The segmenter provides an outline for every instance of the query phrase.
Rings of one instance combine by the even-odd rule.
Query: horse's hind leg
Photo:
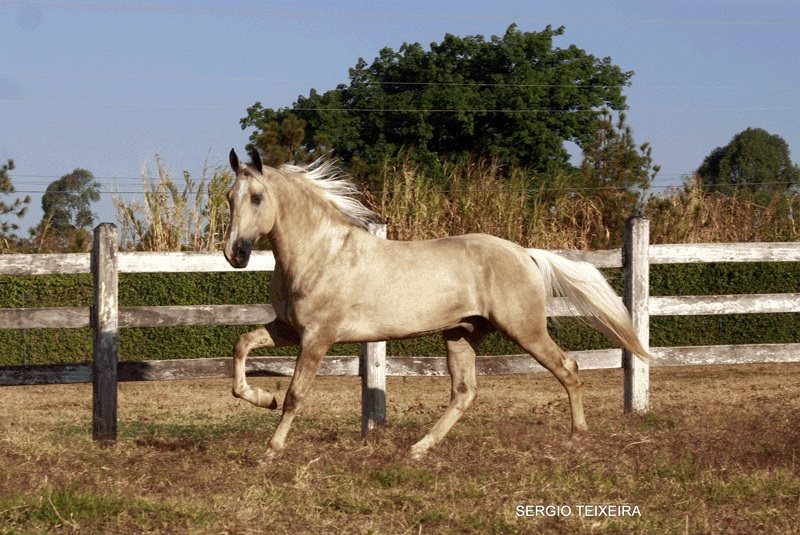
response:
[[[470,405],[476,396],[477,390],[475,368],[475,359],[477,347],[485,332],[470,332],[462,327],[444,332],[447,348],[447,361],[448,371],[451,376],[451,393],[449,405],[444,413],[425,436],[411,447],[409,455],[412,459],[420,459],[429,449],[442,440],[447,433],[458,420]]]
[[[298,343],[298,338],[291,328],[279,320],[274,320],[267,325],[241,335],[235,344],[233,355],[234,363],[233,386],[232,391],[234,396],[250,402],[257,406],[272,409],[277,408],[277,402],[273,394],[256,387],[251,387],[246,381],[246,358],[251,350],[262,347],[279,347]]]
[[[573,437],[587,430],[587,426],[584,415],[581,388],[581,383],[578,376],[578,366],[575,360],[566,353],[554,342],[544,328],[531,335],[521,337],[511,336],[518,344],[556,377],[566,390],[569,399],[571,415],[571,433]]]

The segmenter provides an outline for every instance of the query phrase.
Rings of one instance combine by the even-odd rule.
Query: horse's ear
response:
[[[235,173],[239,173],[238,172],[240,166],[240,163],[237,154],[236,154],[234,149],[231,149],[230,153],[229,154],[229,162],[231,167]]]
[[[248,148],[248,153],[251,159],[251,163],[254,168],[261,174],[263,169],[263,166],[260,155],[257,149],[251,145]]]

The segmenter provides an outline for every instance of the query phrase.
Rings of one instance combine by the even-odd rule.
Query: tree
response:
[[[0,200],[0,216],[12,215],[21,218],[25,215],[31,198],[27,196],[22,199],[16,198],[8,204],[5,200]],[[13,185],[9,172],[15,168],[14,160],[8,159],[6,164],[0,167],[0,199],[2,199],[7,195],[13,195],[16,191]],[[0,221],[0,235],[6,235],[18,229],[18,225],[4,221]]]
[[[512,24],[502,37],[458,36],[447,34],[441,43],[432,43],[428,51],[419,44],[403,44],[398,51],[384,47],[370,65],[361,58],[349,72],[349,83],[321,94],[312,89],[307,97],[300,96],[291,108],[274,110],[255,103],[240,122],[243,129],[254,127],[250,142],[269,156],[275,143],[282,147],[280,153],[297,155],[299,146],[309,159],[333,151],[351,165],[379,163],[383,157],[405,150],[413,153],[422,164],[440,159],[461,159],[471,156],[496,158],[504,164],[528,167],[538,170],[569,167],[569,155],[563,146],[566,139],[582,146],[590,140],[602,108],[625,109],[622,88],[628,85],[633,72],[624,72],[607,58],[600,59],[573,45],[565,49],[554,47],[553,39],[564,34],[564,28],[547,27],[541,32],[521,32]],[[294,135],[282,139],[277,134],[293,116],[304,122],[304,134],[300,143],[298,123],[290,129]]]
[[[605,113],[597,122],[593,138],[585,144],[582,163],[574,175],[573,187],[577,190],[581,190],[602,204],[601,209],[604,220],[604,226],[610,235],[622,239],[625,220],[631,216],[641,214],[644,207],[644,196],[660,170],[660,166],[653,163],[650,146],[647,142],[637,146],[633,138],[632,130],[626,123],[626,115],[620,112],[616,125],[610,113]]]
[[[259,131],[250,140],[260,149],[263,161],[269,165],[276,167],[286,162],[303,162],[309,159],[308,152],[303,145],[307,123],[292,112],[278,119],[275,114],[265,113],[258,103],[248,110],[250,115],[262,113],[260,117],[253,119]]]
[[[584,188],[600,190],[609,189],[627,190],[636,195],[638,200],[650,185],[660,170],[660,166],[653,164],[650,144],[646,143],[637,146],[633,138],[632,130],[626,123],[626,115],[620,112],[616,125],[610,113],[604,113],[598,121],[593,138],[584,147],[583,158],[578,174]]]
[[[748,128],[734,136],[727,146],[715,148],[704,160],[697,173],[704,187],[714,190],[729,193],[745,188],[750,192],[767,191],[771,192],[786,191],[800,184],[800,167],[791,160],[789,147],[783,138],[759,128]]]
[[[77,168],[70,173],[51,183],[47,188],[42,198],[43,219],[36,228],[31,230],[38,251],[78,252],[86,250],[90,242],[91,235],[89,231],[94,221],[95,215],[91,210],[90,204],[100,199],[100,184],[94,180],[92,173],[84,169]]]
[[[42,209],[44,213],[44,221],[48,221],[50,226],[57,230],[82,229],[89,229],[93,224],[95,215],[90,208],[91,203],[100,200],[100,184],[94,180],[93,174],[88,170],[77,168],[70,173],[51,183],[42,197]]]

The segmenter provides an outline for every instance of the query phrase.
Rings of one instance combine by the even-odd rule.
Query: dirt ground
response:
[[[479,378],[479,398],[442,444],[420,462],[408,462],[403,455],[441,413],[450,395],[448,378],[388,378],[387,427],[363,441],[360,436],[360,384],[358,378],[317,378],[311,395],[292,428],[285,453],[265,463],[262,452],[279,415],[231,398],[228,380],[125,383],[119,389],[120,440],[110,447],[91,442],[91,385],[0,387],[0,533],[80,532],[89,533],[523,533],[800,533],[800,365],[757,365],[657,368],[651,371],[651,412],[643,416],[622,416],[622,371],[618,370],[583,371],[585,407],[591,434],[576,443],[568,442],[569,418],[566,395],[550,374]],[[252,383],[285,392],[289,378],[253,378]]]

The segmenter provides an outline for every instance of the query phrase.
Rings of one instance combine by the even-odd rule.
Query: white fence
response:
[[[230,358],[118,362],[118,328],[199,325],[263,324],[275,317],[270,305],[227,305],[118,307],[116,274],[147,272],[215,272],[232,270],[220,253],[118,253],[115,226],[104,224],[95,229],[94,251],[90,254],[0,255],[0,275],[21,275],[93,273],[95,296],[93,307],[64,307],[0,309],[0,329],[65,328],[92,327],[95,335],[93,362],[74,364],[0,367],[0,386],[10,385],[94,382],[94,437],[112,441],[116,435],[116,381],[176,379],[231,376]],[[601,251],[560,251],[564,256],[589,262],[598,267],[623,267],[625,272],[624,302],[631,312],[635,327],[645,347],[649,345],[649,316],[800,312],[800,293],[661,297],[649,296],[649,268],[650,264],[713,262],[800,262],[800,243],[749,243],[648,245],[648,220],[634,217],[627,226],[624,249]],[[363,344],[360,356],[326,358],[319,372],[323,375],[361,375],[363,405],[362,428],[364,432],[383,421],[385,410],[385,375],[446,375],[445,357],[386,357],[384,343]],[[800,362],[800,343],[649,348],[660,366],[770,362]],[[626,412],[648,410],[649,365],[616,349],[573,352],[581,369],[624,368],[623,400]],[[477,370],[482,375],[526,373],[545,371],[527,355],[479,356]],[[248,371],[271,375],[291,375],[295,359],[284,357],[256,357],[248,359]],[[270,252],[256,253],[252,257],[247,271],[273,271],[275,262]],[[573,314],[562,299],[555,299],[547,313],[553,317]]]

